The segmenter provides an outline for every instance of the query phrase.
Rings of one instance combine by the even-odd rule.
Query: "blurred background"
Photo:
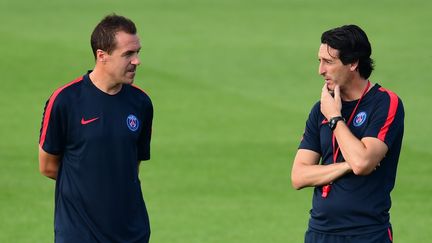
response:
[[[310,109],[319,98],[323,80],[318,75],[317,53],[322,32],[331,28],[352,23],[362,26],[371,40],[376,68],[370,79],[397,93],[405,104],[405,134],[396,183],[392,196],[391,218],[396,242],[428,242],[432,236],[430,229],[432,222],[432,188],[430,176],[432,172],[431,127],[431,85],[432,2],[424,0],[341,1],[295,0],[115,0],[35,1],[1,0],[0,5],[0,83],[0,242],[53,242],[54,181],[39,175],[37,155],[39,131],[45,102],[55,89],[83,74],[94,66],[89,39],[94,26],[106,15],[114,12],[131,18],[137,25],[142,46],[140,67],[134,82],[146,91],[153,100],[155,110],[151,160],[142,164],[140,174],[144,196],[151,219],[151,243],[303,242],[311,205],[312,188],[294,191],[290,183],[291,166]]]

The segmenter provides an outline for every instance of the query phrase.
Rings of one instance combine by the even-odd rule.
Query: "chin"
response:
[[[134,82],[134,78],[132,77],[126,77],[123,79],[123,83],[126,84],[132,84]]]

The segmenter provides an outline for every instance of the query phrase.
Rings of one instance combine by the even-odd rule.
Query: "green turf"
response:
[[[200,1],[196,0],[52,1],[20,1],[4,0],[0,2],[1,69],[2,73],[0,95],[1,114],[0,127],[0,242],[51,242],[53,238],[53,208],[54,182],[38,174],[37,144],[43,105],[54,89],[82,74],[93,66],[93,59],[89,45],[89,36],[95,24],[106,14],[113,12],[129,16],[137,23],[142,44],[142,65],[135,82],[147,91],[153,99],[155,112],[151,161],[141,166],[142,186],[151,219],[153,243],[302,242],[311,203],[312,189],[296,191],[289,186],[291,165],[309,109],[319,97],[322,81],[317,74],[317,54],[320,34],[329,28],[354,22],[366,30],[372,43],[376,69],[371,79],[399,94],[404,101],[406,112],[406,129],[391,213],[396,242],[426,242],[431,239],[430,227],[432,220],[432,190],[430,175],[432,171],[430,94],[432,90],[430,77],[432,32],[431,2],[418,0],[352,1],[228,0]]]

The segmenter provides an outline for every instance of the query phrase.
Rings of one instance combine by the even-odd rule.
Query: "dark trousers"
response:
[[[307,231],[305,235],[305,243],[392,243],[393,241],[392,230],[393,229],[389,228],[384,230],[372,233],[359,235],[335,235],[315,232],[310,230]]]

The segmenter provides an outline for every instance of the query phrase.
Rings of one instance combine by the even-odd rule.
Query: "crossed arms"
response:
[[[346,161],[327,165],[319,165],[321,155],[311,150],[301,149],[298,150],[294,160],[291,175],[292,186],[296,189],[301,189],[305,187],[326,185],[346,174],[352,172],[356,175],[367,175],[374,171],[384,157],[388,150],[387,145],[382,141],[373,137],[365,137],[360,140],[352,134],[347,125],[342,121],[340,121],[333,132],[339,145],[340,150]],[[321,98],[321,111],[326,118],[329,119],[336,116],[340,116],[341,105],[339,93],[335,91],[335,98],[332,97],[326,88],[323,88]]]

